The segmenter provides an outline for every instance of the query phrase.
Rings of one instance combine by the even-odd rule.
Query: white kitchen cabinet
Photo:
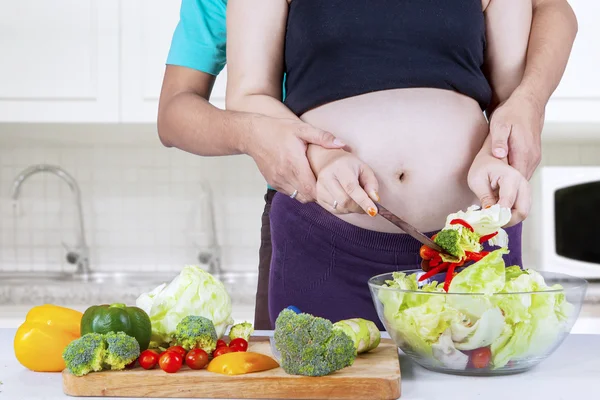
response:
[[[156,122],[158,102],[167,57],[173,33],[179,20],[180,1],[161,1],[121,0],[121,19],[122,23],[121,38],[121,122]],[[218,106],[224,106],[226,70],[218,77],[210,100]]]
[[[118,0],[0,0],[0,52],[2,59],[0,63],[0,122],[113,122],[118,119],[119,67],[118,61],[119,35]]]
[[[568,0],[578,19],[579,29],[563,79],[549,102],[546,113],[546,121],[565,123],[573,122],[582,123],[600,123],[600,76],[598,72],[600,67],[600,53],[597,39],[600,35],[600,25],[598,21],[600,14],[600,2],[593,0]]]

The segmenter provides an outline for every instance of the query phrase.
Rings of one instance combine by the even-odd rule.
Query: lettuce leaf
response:
[[[474,293],[493,294],[501,291],[505,285],[505,265],[502,256],[509,253],[507,249],[501,248],[492,252],[477,262],[464,269],[453,278],[449,288],[449,292],[458,293]],[[452,297],[461,297],[459,296],[449,296]]]

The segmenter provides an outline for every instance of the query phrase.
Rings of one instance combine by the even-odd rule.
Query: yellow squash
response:
[[[66,367],[61,355],[65,347],[72,341],[80,337],[80,324],[83,313],[68,308],[48,304],[32,308],[28,313],[25,321],[18,329],[14,339],[14,348],[16,359],[25,367],[36,372],[60,372]]]
[[[273,369],[279,367],[279,364],[272,358],[263,354],[251,352],[234,352],[223,354],[215,358],[208,364],[207,371],[229,375],[236,375],[263,371]]]

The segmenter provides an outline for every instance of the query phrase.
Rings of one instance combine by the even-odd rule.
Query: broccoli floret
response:
[[[82,376],[94,371],[102,371],[104,357],[106,350],[106,344],[103,335],[96,333],[89,333],[69,343],[64,350],[62,356],[67,368],[73,375]]]
[[[180,345],[187,350],[198,348],[202,349],[209,354],[216,349],[217,335],[214,325],[210,319],[200,316],[187,316],[178,323],[174,335],[174,340],[173,344]]]
[[[125,369],[125,366],[136,360],[140,354],[140,347],[138,341],[133,337],[129,336],[123,332],[113,333],[115,332],[110,332],[104,335],[107,344],[107,348],[104,361],[112,370],[121,370]]]
[[[254,330],[252,324],[248,322],[244,322],[233,325],[230,330],[229,335],[230,340],[233,340],[237,338],[242,338],[247,341],[249,341],[250,337]]]
[[[275,346],[281,354],[281,367],[289,374],[311,376],[324,376],[346,367],[352,365],[356,357],[356,351],[353,340],[341,330],[334,330],[331,321],[305,313],[296,314],[293,310],[283,309],[278,316],[274,333]]]
[[[456,257],[461,258],[465,256],[465,251],[477,252],[481,251],[482,247],[479,241],[480,236],[468,229],[460,226],[457,230],[452,228],[440,231],[436,236],[434,242],[444,249],[449,254]]]

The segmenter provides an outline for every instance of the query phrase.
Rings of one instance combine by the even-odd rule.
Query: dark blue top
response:
[[[484,17],[480,0],[293,0],[290,6],[285,40],[286,104],[297,116],[313,108],[338,100],[370,92],[390,89],[424,87],[453,90],[470,97],[478,102],[482,110],[486,109],[491,99],[491,88],[482,70],[486,43]]]

